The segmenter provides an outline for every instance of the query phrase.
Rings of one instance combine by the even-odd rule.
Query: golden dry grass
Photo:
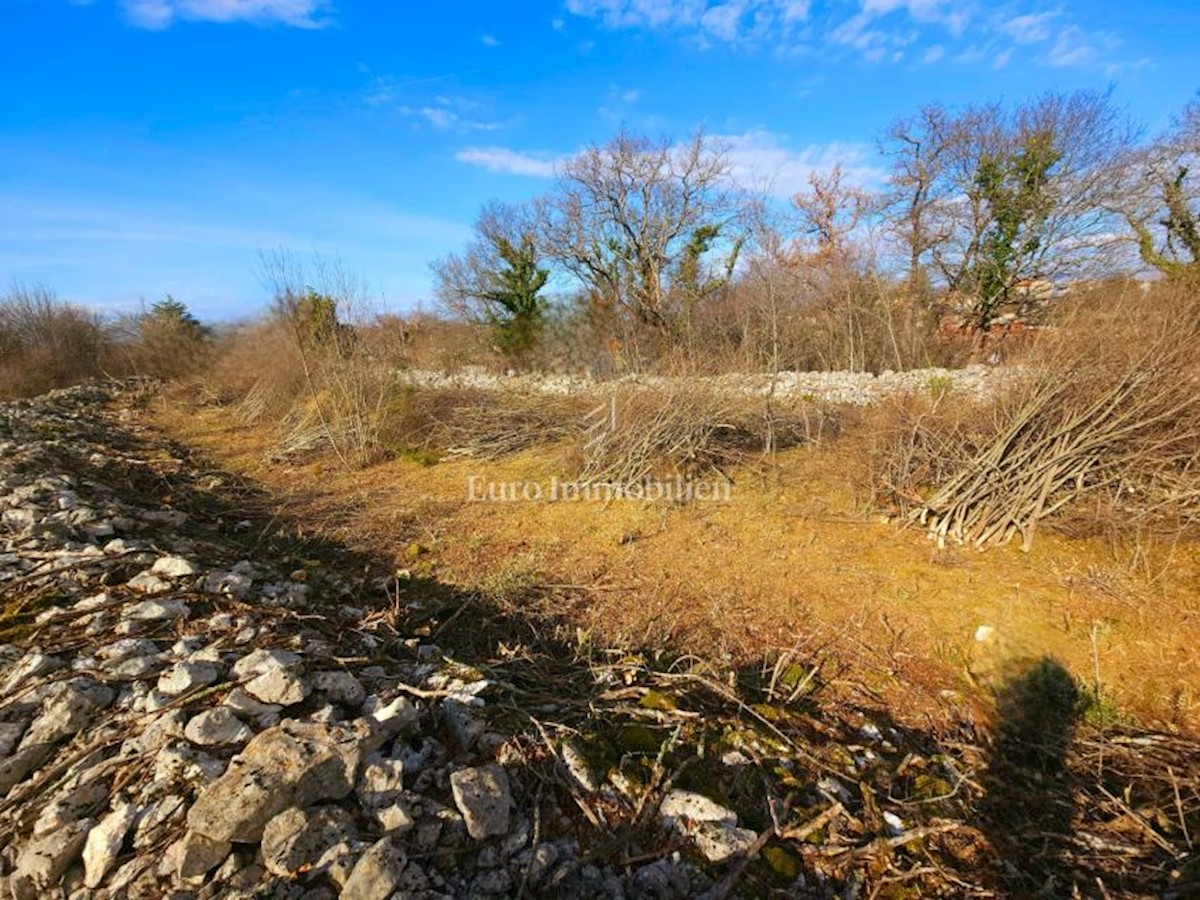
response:
[[[561,470],[567,447],[538,449],[497,460],[454,460],[431,465],[398,459],[361,471],[341,471],[327,460],[298,464],[267,462],[275,435],[265,427],[241,425],[218,409],[194,409],[166,399],[155,410],[156,421],[170,436],[203,452],[218,464],[262,482],[282,500],[287,513],[353,546],[393,556],[399,566],[411,566],[419,544],[418,565],[438,578],[501,603],[533,605],[605,646],[664,646],[740,665],[798,645],[821,665],[827,689],[864,701],[886,703],[900,720],[966,710],[987,713],[987,687],[1018,659],[1055,657],[1085,684],[1092,684],[1097,664],[1106,698],[1122,713],[1153,727],[1191,730],[1200,725],[1200,555],[1195,544],[1151,550],[1149,561],[1125,547],[1046,532],[1027,555],[1009,547],[984,553],[953,549],[939,552],[918,530],[904,530],[873,515],[857,500],[851,438],[782,453],[769,473],[739,469],[730,502],[677,506],[637,503],[467,503],[467,479],[547,481]],[[987,641],[975,640],[981,625],[995,630]]]

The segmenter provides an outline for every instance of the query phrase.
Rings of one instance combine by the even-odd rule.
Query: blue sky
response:
[[[1171,0],[1001,0],[522,0],[518,2],[363,0],[0,0],[0,77],[7,90],[0,111],[0,284],[42,282],[74,301],[120,310],[171,292],[209,320],[251,314],[267,300],[256,270],[260,252],[280,247],[337,256],[391,306],[408,309],[429,300],[428,262],[463,244],[479,206],[490,199],[523,199],[546,189],[554,161],[625,126],[634,131],[682,137],[700,125],[730,142],[735,170],[746,179],[769,179],[780,197],[802,184],[809,170],[839,163],[865,184],[881,177],[873,139],[890,120],[930,101],[1018,100],[1047,89],[1114,88],[1115,101],[1155,132],[1200,89],[1200,5]]]

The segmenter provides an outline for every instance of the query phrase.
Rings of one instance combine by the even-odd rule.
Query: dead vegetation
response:
[[[89,311],[61,301],[49,289],[18,284],[0,299],[0,399],[31,396],[103,375],[110,342],[98,317]]]
[[[948,540],[983,548],[1019,537],[1028,551],[1039,524],[1084,498],[1111,520],[1128,527],[1152,524],[1190,531],[1200,511],[1200,296],[1180,288],[1149,295],[1131,291],[1099,307],[1080,306],[1039,340],[1008,388],[982,409],[945,396],[903,407],[878,446],[881,479],[896,500],[943,545]]]

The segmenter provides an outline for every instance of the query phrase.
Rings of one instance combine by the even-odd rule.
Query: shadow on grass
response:
[[[1068,896],[1070,866],[1060,857],[1063,840],[1071,835],[1075,813],[1071,774],[1067,759],[1084,707],[1084,700],[1071,674],[1057,661],[1048,657],[1016,665],[997,693],[995,742],[983,784],[986,792],[981,811],[984,828],[1004,860],[1004,874],[1008,889],[1021,896]]]

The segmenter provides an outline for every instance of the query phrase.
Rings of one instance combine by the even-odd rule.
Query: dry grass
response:
[[[881,522],[867,512],[860,495],[857,435],[782,451],[770,471],[733,467],[734,489],[728,503],[468,503],[468,477],[498,482],[549,480],[578,462],[574,442],[492,459],[450,459],[433,466],[399,458],[363,471],[339,471],[326,457],[280,464],[266,460],[274,439],[271,429],[236,423],[217,410],[186,410],[171,404],[158,409],[159,421],[174,436],[276,490],[299,520],[359,547],[393,555],[399,567],[413,567],[408,547],[420,544],[419,570],[509,605],[553,628],[557,624],[602,646],[670,647],[727,665],[746,665],[801,645],[827,691],[846,691],[856,702],[889,703],[899,718],[971,713],[976,690],[999,681],[1011,659],[1054,657],[1082,682],[1091,684],[1098,660],[1105,700],[1123,713],[1166,728],[1200,727],[1200,658],[1200,606],[1193,587],[1200,576],[1200,556],[1194,543],[1175,546],[1172,564],[1151,584],[1132,571],[1106,540],[1046,533],[1029,554],[939,551],[918,532]],[[988,641],[974,639],[983,624],[995,629]]]

